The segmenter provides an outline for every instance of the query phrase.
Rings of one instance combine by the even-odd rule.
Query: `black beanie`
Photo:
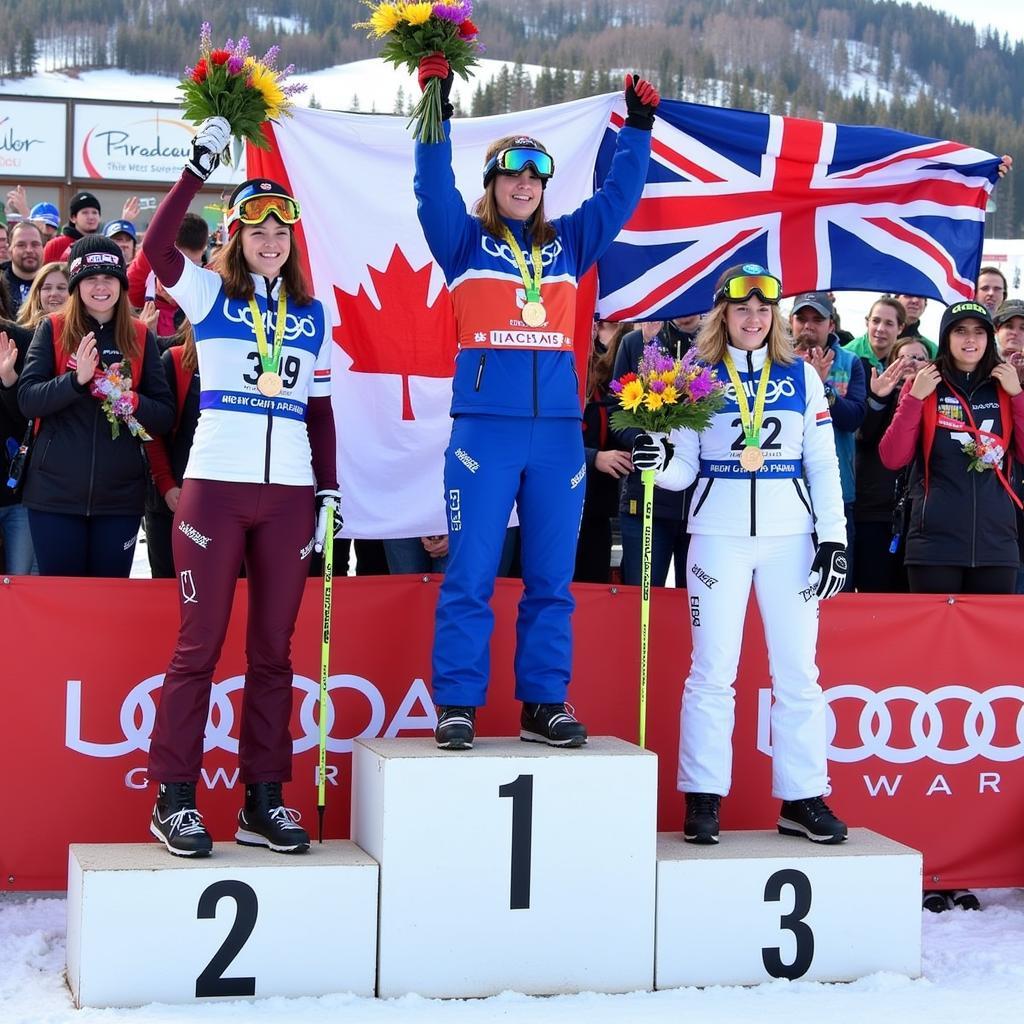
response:
[[[91,193],[87,191],[81,191],[74,196],[70,203],[70,215],[75,216],[82,210],[88,208],[95,208],[97,212],[101,212],[101,207],[97,198]]]
[[[128,286],[125,260],[120,248],[114,241],[99,234],[90,234],[76,241],[71,247],[68,254],[68,289],[71,294],[84,277],[100,274],[108,274],[119,279],[125,290]]]

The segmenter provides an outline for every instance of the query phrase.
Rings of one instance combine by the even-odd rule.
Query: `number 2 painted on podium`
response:
[[[512,782],[499,786],[499,798],[512,798],[511,860],[510,869],[510,910],[530,909],[532,834],[533,775],[521,774]]]
[[[762,958],[765,969],[771,977],[795,980],[803,976],[810,967],[814,953],[814,933],[804,920],[811,907],[812,890],[808,877],[801,871],[794,869],[782,869],[771,875],[765,884],[764,897],[765,902],[776,902],[780,900],[783,886],[789,885],[793,889],[794,903],[792,910],[780,916],[780,926],[793,934],[796,942],[796,954],[792,963],[787,964],[782,961],[779,947],[762,947]]]
[[[235,900],[236,914],[232,926],[219,949],[196,980],[195,997],[242,997],[255,995],[256,981],[255,976],[227,978],[222,975],[241,950],[254,929],[258,914],[258,900],[255,891],[246,883],[235,880],[222,880],[210,885],[201,894],[197,910],[197,919],[215,919],[219,901],[225,897]]]

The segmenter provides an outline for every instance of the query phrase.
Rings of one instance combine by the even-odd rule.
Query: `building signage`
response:
[[[19,179],[45,177],[63,178],[65,172],[67,107],[64,103],[29,102],[0,99],[0,176]]]

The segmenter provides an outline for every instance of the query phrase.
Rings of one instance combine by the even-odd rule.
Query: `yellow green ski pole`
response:
[[[654,470],[642,470],[641,477],[643,492],[642,549],[641,554],[642,561],[640,639],[640,696],[639,719],[639,746],[645,749],[646,731],[648,658],[650,601],[652,571]]]
[[[332,597],[333,567],[334,511],[330,505],[327,510],[327,520],[323,551],[324,569],[322,636],[321,657],[319,719],[318,799],[319,843],[323,842],[326,795],[326,754],[328,723],[328,692]]]

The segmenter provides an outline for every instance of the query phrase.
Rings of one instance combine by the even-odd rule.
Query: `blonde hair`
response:
[[[721,299],[712,309],[703,321],[695,341],[698,357],[703,361],[712,365],[719,363],[724,359],[729,339],[726,323],[726,309],[729,303]],[[768,357],[772,362],[783,365],[792,364],[796,359],[793,342],[779,308],[778,304],[769,304],[772,311],[772,322],[767,337]]]
[[[498,176],[496,173],[486,187],[484,194],[474,205],[472,213],[480,220],[482,227],[496,239],[503,240],[505,224],[498,211],[495,193],[495,182]],[[540,201],[536,209],[526,223],[526,233],[534,244],[544,245],[554,240],[557,234],[551,223],[546,218],[544,210],[544,195],[542,190]],[[504,136],[488,145],[485,157],[485,164],[501,150],[513,146],[522,135]],[[546,148],[535,140],[531,140],[535,147],[546,153]]]
[[[61,272],[67,284],[68,278],[67,262],[49,262],[40,267],[32,281],[29,292],[18,313],[17,323],[32,328],[36,327],[40,320],[52,311],[42,309],[40,293],[47,277],[54,272]]]

